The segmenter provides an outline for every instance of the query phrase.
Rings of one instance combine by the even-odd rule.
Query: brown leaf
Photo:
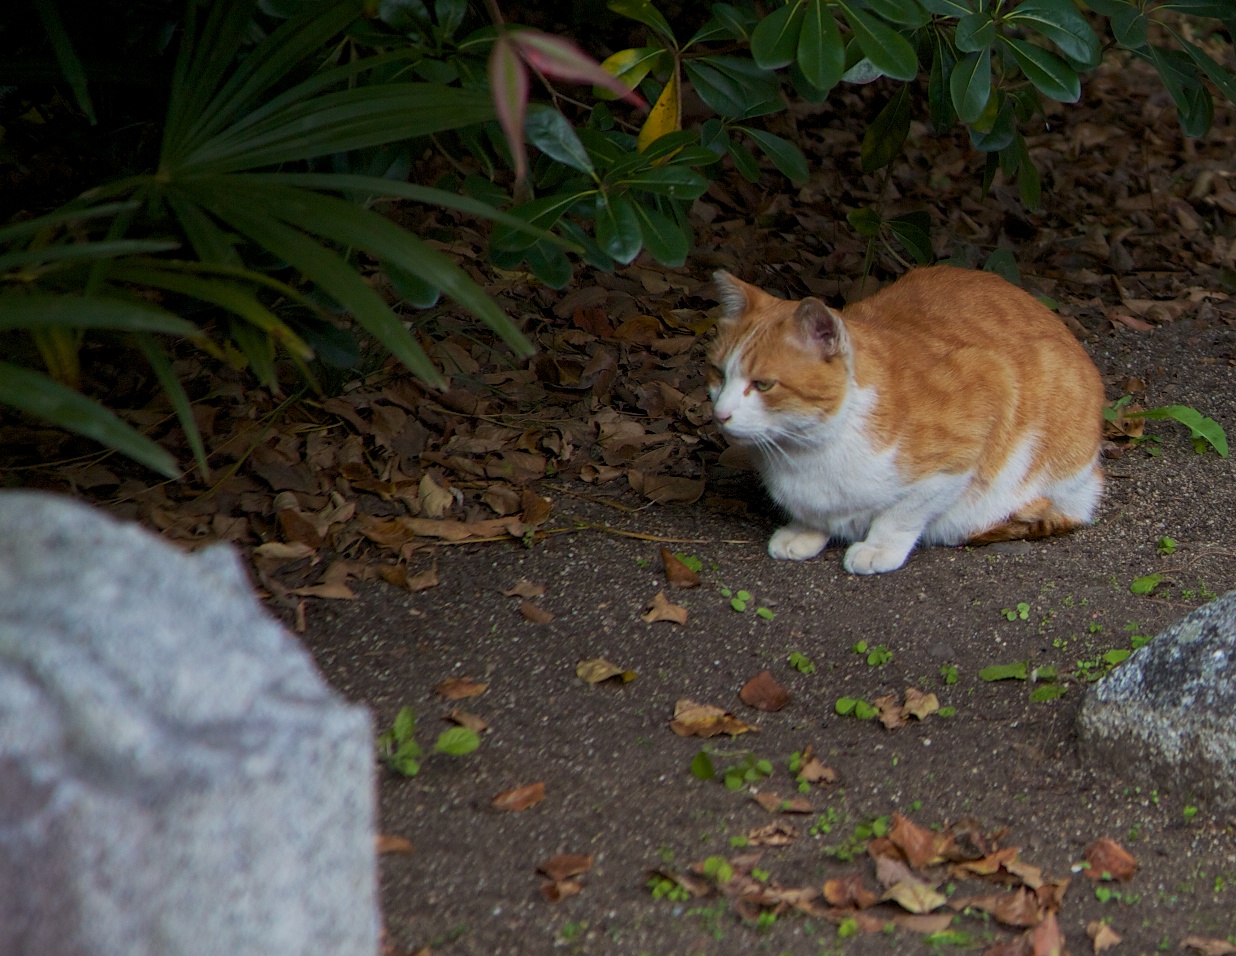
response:
[[[838,777],[837,772],[832,768],[822,763],[818,757],[810,756],[803,764],[799,772],[798,776],[809,783],[825,785],[830,785],[837,782]]]
[[[770,671],[764,670],[749,680],[740,690],[740,698],[747,705],[766,712],[776,712],[784,708],[791,700],[789,692],[776,681]]]
[[[254,549],[254,556],[285,562],[297,560],[313,556],[316,552],[314,547],[298,542],[288,543],[274,541],[263,544]]]
[[[919,914],[932,912],[947,903],[947,898],[927,884],[915,879],[897,882],[883,894],[882,900],[895,902],[908,912]]]
[[[1187,936],[1180,944],[1181,949],[1200,954],[1200,956],[1227,956],[1236,952],[1236,946],[1224,939],[1212,938],[1205,938],[1197,936]]]
[[[435,692],[440,696],[448,700],[455,700],[471,698],[479,696],[488,688],[489,684],[475,681],[469,678],[458,678],[452,677],[441,681],[435,688]]]
[[[748,844],[754,846],[786,846],[793,842],[798,836],[798,831],[790,824],[780,821],[775,821],[760,827],[750,830],[746,836]]]
[[[1136,859],[1114,840],[1104,837],[1091,844],[1084,853],[1084,858],[1091,865],[1085,872],[1088,877],[1095,880],[1111,880],[1119,882],[1129,882],[1139,868]]]
[[[1028,932],[1032,945],[1032,956],[1062,956],[1065,952],[1065,938],[1059,927],[1054,913],[1049,913],[1044,920]]]
[[[896,729],[904,725],[906,721],[902,714],[901,704],[897,694],[889,694],[876,698],[873,703],[878,712],[881,723],[888,729]]]
[[[992,894],[955,901],[956,906],[964,905],[989,913],[1005,925],[1025,927],[1037,925],[1045,915],[1034,892],[1023,887],[1010,892]]]
[[[552,502],[550,498],[537,495],[529,489],[524,489],[521,500],[521,522],[530,527],[534,527],[544,523],[548,518],[552,509]]]
[[[520,605],[519,611],[525,619],[534,624],[546,624],[552,621],[556,615],[527,600],[523,600]]]
[[[671,552],[663,546],[659,551],[665,568],[667,579],[672,586],[682,589],[697,587],[701,582],[699,574],[689,568]]]
[[[814,807],[803,796],[795,796],[788,798],[783,798],[771,790],[754,793],[752,799],[769,812],[788,814],[811,814],[815,812]]]
[[[832,906],[845,908],[866,909],[875,905],[880,901],[879,895],[865,886],[861,873],[854,873],[847,876],[831,879],[825,882],[823,889],[825,898]]]
[[[437,587],[440,583],[436,564],[413,575],[407,576],[405,586],[410,592],[417,592]]]
[[[290,593],[298,596],[315,597],[326,599],[355,600],[357,596],[345,583],[325,583],[316,585],[293,589]]]
[[[645,614],[641,615],[641,619],[649,623],[667,621],[681,625],[685,625],[688,615],[687,608],[675,605],[668,601],[663,590],[654,597],[649,609]]]
[[[455,495],[449,487],[444,487],[437,482],[431,474],[427,473],[421,479],[418,488],[418,496],[420,507],[420,514],[427,518],[438,519],[443,517],[451,508],[455,502]]]
[[[1121,937],[1113,930],[1109,924],[1100,920],[1095,920],[1087,924],[1086,931],[1092,942],[1095,956],[1121,942]],[[1231,951],[1236,951],[1236,947],[1232,947]]]
[[[542,596],[546,593],[546,585],[534,583],[526,579],[522,579],[509,589],[503,591],[502,594],[509,597],[514,596],[518,596],[522,598],[529,599]]]
[[[538,865],[537,870],[551,880],[559,881],[590,872],[595,855],[559,854]]]
[[[489,726],[488,722],[480,716],[458,708],[454,708],[445,715],[443,719],[471,730],[475,733],[479,734],[487,730]]]
[[[543,897],[547,902],[556,903],[562,900],[579,894],[583,888],[577,880],[564,880],[547,882],[541,886],[540,891]]]
[[[638,676],[635,671],[624,670],[601,658],[580,661],[577,665],[576,672],[578,677],[590,684],[596,684],[617,677],[621,683],[629,682]]]
[[[413,844],[404,837],[394,835],[378,834],[375,838],[375,852],[380,855],[385,854],[412,854],[414,850]]]
[[[755,729],[721,708],[710,705],[702,704],[683,698],[676,703],[674,717],[670,724],[670,729],[680,736],[712,737],[722,734],[738,735]]]
[[[955,916],[950,913],[928,914],[894,913],[890,920],[899,928],[926,935],[945,932],[952,924]]]
[[[924,693],[912,687],[906,689],[905,702],[902,708],[902,717],[912,716],[920,720],[924,719],[928,716],[939,711],[939,703],[935,693]]]
[[[704,479],[694,479],[664,475],[645,475],[640,482],[640,487],[634,489],[658,504],[676,503],[683,504],[694,504],[703,494],[706,483]],[[633,480],[632,487],[636,486]]]
[[[901,850],[911,867],[921,870],[928,866],[944,861],[940,851],[946,839],[943,835],[919,826],[899,813],[893,813],[892,824],[887,837]]]
[[[498,794],[492,798],[491,804],[495,809],[513,812],[520,812],[542,801],[545,797],[545,785],[542,781],[532,784],[518,787]]]

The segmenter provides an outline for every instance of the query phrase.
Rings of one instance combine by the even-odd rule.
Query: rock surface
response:
[[[1190,613],[1140,649],[1088,692],[1079,714],[1078,725],[1083,756],[1104,763],[1126,778],[1208,801],[1218,810],[1236,809],[1236,594],[1235,590]]]
[[[373,849],[372,741],[368,715],[325,686],[302,647],[260,609],[233,552],[222,546],[187,555],[139,528],[123,525],[68,499],[30,492],[0,492],[0,952],[10,956],[237,956],[375,954],[378,927]]]

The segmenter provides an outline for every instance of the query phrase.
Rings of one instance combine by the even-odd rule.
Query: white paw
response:
[[[776,530],[768,543],[768,552],[773,559],[806,560],[816,556],[824,549],[828,542],[828,536],[821,531],[788,526]]]
[[[859,542],[852,545],[847,549],[843,562],[844,569],[851,574],[874,574],[892,571],[902,567],[909,553],[899,548],[883,547],[865,542]]]

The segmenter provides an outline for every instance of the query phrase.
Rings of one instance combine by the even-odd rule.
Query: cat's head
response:
[[[714,418],[728,437],[739,442],[759,444],[780,439],[811,441],[813,431],[842,407],[852,379],[852,360],[849,340],[842,318],[816,297],[794,302],[777,298],[720,270],[714,276],[724,309],[709,359],[708,378]]]

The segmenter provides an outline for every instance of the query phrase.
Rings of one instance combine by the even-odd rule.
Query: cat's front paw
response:
[[[858,542],[848,547],[842,564],[849,574],[873,574],[889,572],[900,568],[905,562],[908,552],[899,548],[884,547],[866,542]]]
[[[806,560],[816,556],[824,549],[828,542],[828,536],[821,531],[793,526],[786,526],[777,530],[770,539],[768,546],[768,552],[773,559]]]

